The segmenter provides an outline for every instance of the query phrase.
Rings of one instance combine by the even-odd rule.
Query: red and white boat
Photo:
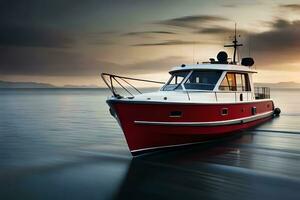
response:
[[[129,149],[133,155],[152,150],[194,144],[222,137],[247,128],[252,127],[266,121],[275,115],[279,115],[281,109],[275,109],[273,100],[270,97],[270,88],[255,88],[253,82],[252,76],[257,72],[250,67],[254,64],[253,58],[243,58],[240,66],[235,60],[236,54],[236,50],[238,45],[236,38],[230,46],[234,48],[234,57],[232,62],[227,62],[228,58],[226,52],[221,52],[217,55],[218,60],[210,59],[210,62],[193,65],[183,65],[175,67],[170,71],[171,77],[157,92],[142,93],[128,97],[119,96],[113,84],[117,84],[131,94],[132,92],[121,84],[121,82],[129,85],[139,92],[141,92],[129,82],[131,80],[159,83],[159,82],[132,78],[103,73],[102,78],[113,94],[107,101],[111,113],[117,120],[125,135]]]

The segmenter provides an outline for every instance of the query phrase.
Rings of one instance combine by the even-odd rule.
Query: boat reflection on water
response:
[[[223,183],[225,180],[213,173],[206,173],[210,164],[203,162],[212,157],[224,154],[230,152],[235,154],[238,156],[239,152],[238,148],[227,146],[217,146],[225,140],[219,141],[172,150],[161,153],[156,153],[132,158],[128,171],[120,190],[115,199],[166,199],[170,198],[175,199],[182,199],[186,198],[191,199],[198,199],[202,197],[212,197],[212,195],[216,195],[217,185]],[[242,138],[246,142],[251,141],[252,136],[249,135]],[[241,135],[235,135],[235,137],[239,136]]]
[[[210,144],[190,147],[190,148],[133,158],[130,163],[127,174],[115,199],[266,199],[271,197],[274,199],[297,199],[295,193],[299,187],[300,181],[292,177],[276,173],[276,174],[264,169],[264,167],[272,167],[274,171],[282,170],[282,166],[277,161],[274,157],[272,161],[265,156],[266,161],[261,157],[256,157],[257,150],[249,148],[249,144],[253,143],[255,135],[246,133],[243,135],[239,134],[237,138]]]
[[[184,148],[145,155],[132,158],[129,154],[124,154],[126,146],[118,147],[115,152],[110,149],[105,153],[103,146],[89,147],[89,151],[80,151],[69,157],[65,156],[61,162],[19,170],[0,170],[0,199],[99,199],[103,200],[120,199],[223,199],[298,199],[300,192],[300,152],[300,134],[296,133],[291,134],[283,133],[264,132],[262,127],[258,130],[239,133],[231,137],[213,142]]]

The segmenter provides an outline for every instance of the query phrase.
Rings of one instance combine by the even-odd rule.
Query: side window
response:
[[[181,83],[185,78],[188,74],[190,72],[186,71],[183,71],[185,72],[176,72],[172,74],[172,76],[168,82],[164,87],[163,90],[166,91],[170,91],[176,89],[182,89],[182,86],[178,84],[182,84]]]
[[[194,71],[184,84],[185,88],[185,89],[204,90],[213,90],[216,84],[220,77],[222,72],[220,71],[204,71],[196,70],[198,71]]]
[[[171,85],[176,85],[182,82],[185,77],[180,74],[176,75],[175,74],[169,83]]]
[[[229,90],[234,91],[236,91],[236,81],[235,74],[233,73],[227,73],[227,76],[226,74],[229,84]]]
[[[237,91],[245,91],[244,88],[244,82],[245,78],[244,80],[244,74],[236,74],[236,81]]]
[[[227,73],[220,85],[219,88],[219,90],[228,91],[236,91],[237,88],[236,83],[236,78],[234,73]]]
[[[219,90],[228,91],[251,91],[250,85],[249,78],[248,74],[238,73],[227,73],[220,85],[219,88]]]
[[[236,74],[237,92],[238,91],[251,91],[250,86],[248,74]]]
[[[251,91],[250,83],[248,74],[242,74],[242,79],[244,91]]]
[[[229,86],[227,78],[227,76],[225,76],[221,83],[219,87],[219,90],[228,91],[229,90]]]

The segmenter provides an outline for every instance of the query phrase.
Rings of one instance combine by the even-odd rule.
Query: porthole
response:
[[[221,114],[222,116],[227,115],[228,115],[228,108],[222,108],[221,110]]]
[[[181,117],[182,116],[182,112],[180,111],[171,111],[169,117]]]
[[[251,111],[252,109],[252,115],[254,115],[258,112],[257,111],[256,107],[252,107]]]

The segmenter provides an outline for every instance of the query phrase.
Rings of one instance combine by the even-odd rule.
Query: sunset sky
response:
[[[232,36],[235,22],[237,23],[240,40],[244,45],[240,52],[242,57],[251,55],[255,60],[255,67],[259,72],[254,79],[258,82],[271,82],[292,81],[299,82],[300,70],[300,2],[283,0],[246,0],[242,1],[234,0],[221,1],[181,0],[42,0],[1,0],[0,5],[0,80],[15,81],[29,81],[50,83],[56,85],[72,84],[77,85],[104,85],[98,76],[102,72],[106,72],[160,80],[165,80],[168,76],[167,71],[172,67],[178,65],[206,61],[217,54],[221,50],[227,50],[230,54],[232,49],[224,49],[223,45],[231,42],[230,36]]]

